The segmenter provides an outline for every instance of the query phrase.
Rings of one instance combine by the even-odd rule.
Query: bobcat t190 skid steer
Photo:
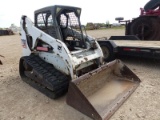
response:
[[[62,6],[55,5],[50,7],[43,8],[35,11],[35,23],[33,24],[30,19],[26,16],[22,16],[20,24],[21,24],[21,39],[23,50],[23,55],[20,59],[19,68],[22,79],[26,82],[46,95],[52,98],[56,98],[62,95],[67,92],[67,104],[68,104],[83,113],[92,118],[96,120],[108,119],[133,92],[136,89],[140,82],[139,78],[126,66],[119,60],[116,60],[106,64],[103,64],[103,54],[101,49],[99,45],[96,40],[89,36],[83,33],[81,26],[80,19],[81,9],[76,7]]]

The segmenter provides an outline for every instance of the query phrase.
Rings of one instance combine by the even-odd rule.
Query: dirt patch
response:
[[[122,29],[109,29],[105,30],[107,29],[103,30],[104,29],[100,30],[91,30],[87,31],[87,34],[95,38],[107,37],[108,39],[111,35],[112,36],[124,35],[125,31]]]
[[[50,120],[91,120],[87,117],[86,116],[67,105],[65,101],[65,96],[57,100],[52,100],[47,97],[30,86],[22,81],[19,75],[18,68],[19,59],[21,56],[21,52],[20,35],[14,35],[10,36],[0,36],[0,54],[6,57],[1,59],[4,65],[0,65],[0,120],[45,120],[43,119]],[[160,97],[160,73],[159,75],[160,68],[160,64],[158,61],[142,59],[128,58],[122,58],[122,61],[133,70],[142,81],[140,86],[138,88],[124,104],[120,108],[111,118],[110,120],[160,120],[160,103],[159,105]],[[112,35],[123,35],[125,30],[97,30],[95,31],[89,31],[88,34],[97,37],[108,37]]]

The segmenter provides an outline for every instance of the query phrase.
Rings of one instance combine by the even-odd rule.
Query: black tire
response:
[[[125,25],[125,35],[130,35],[130,29],[131,23],[129,21],[129,23]]]
[[[130,25],[130,35],[136,35],[139,39],[144,40],[156,40],[157,38],[158,33],[159,29],[159,24],[157,18],[151,17],[140,17],[134,20],[133,21]]]
[[[154,31],[153,32],[155,33],[153,37],[153,40],[157,40],[160,41],[160,18],[157,17],[157,18],[152,19],[152,23],[154,27]]]
[[[110,46],[112,45],[106,44],[100,44],[100,46],[103,52],[104,56],[104,61],[107,62],[108,62],[112,61],[115,57],[113,50],[114,49]]]
[[[153,10],[159,6],[160,4],[160,0],[151,0],[147,3],[146,4],[144,7],[145,12],[146,11]]]

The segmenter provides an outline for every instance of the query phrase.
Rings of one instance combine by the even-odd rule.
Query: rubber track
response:
[[[59,97],[66,93],[68,89],[69,83],[69,77],[68,77],[53,67],[53,65],[47,63],[37,56],[35,55],[31,55],[33,56],[26,56],[22,58],[28,65],[32,67],[34,71],[40,75],[43,79],[43,80],[38,81],[38,80],[26,79],[28,77],[23,77],[23,80],[30,85],[46,95],[47,96],[54,99]],[[48,88],[47,86],[48,82],[52,87]]]

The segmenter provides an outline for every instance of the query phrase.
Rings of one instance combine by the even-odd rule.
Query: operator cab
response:
[[[76,49],[77,48],[83,49],[86,48],[85,38],[82,31],[80,20],[81,9],[76,7],[62,6],[55,5],[55,6],[48,7],[40,9],[36,11],[35,12],[35,26],[56,39],[58,39],[64,42],[71,51]]]

